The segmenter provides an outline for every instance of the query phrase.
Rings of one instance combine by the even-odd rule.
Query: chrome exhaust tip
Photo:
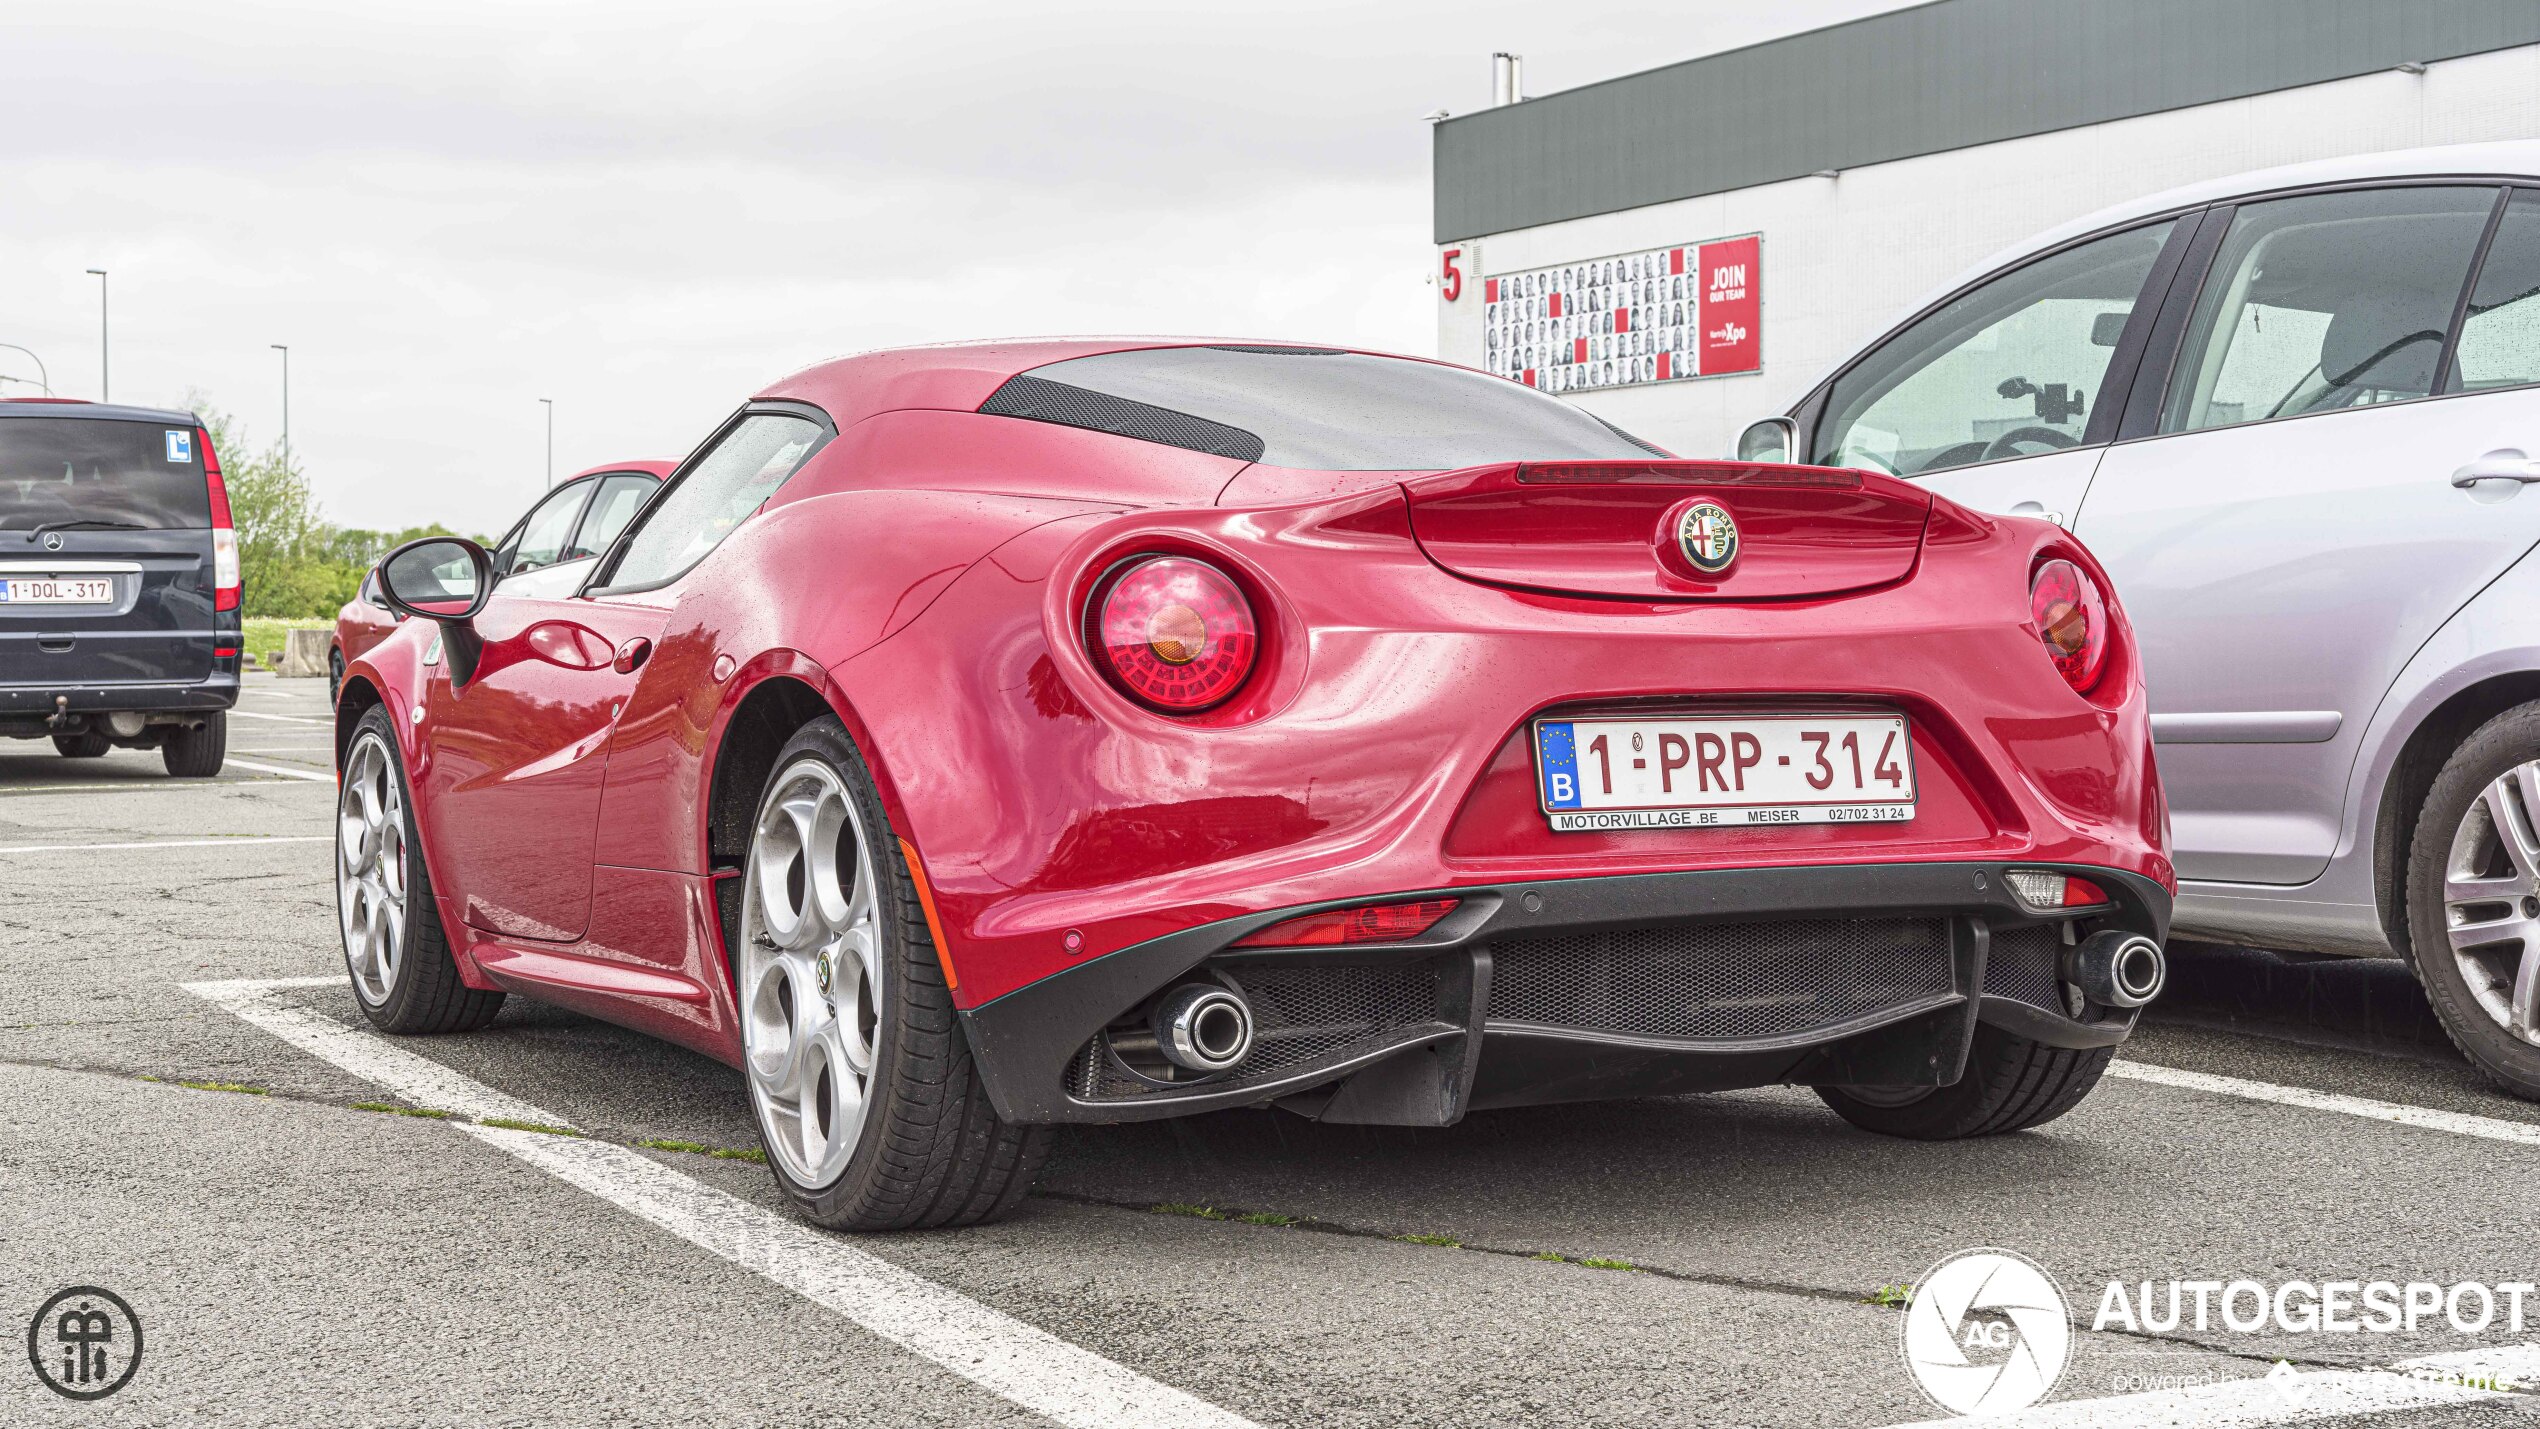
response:
[[[2066,979],[2081,990],[2091,1002],[2126,1011],[2142,1007],[2158,996],[2166,982],[2166,957],[2160,945],[2145,935],[2106,929],[2065,952],[2064,971]]]
[[[1198,1073],[1221,1073],[1242,1064],[1252,1049],[1255,1026],[1248,1005],[1240,995],[1221,985],[1195,982],[1172,991],[1158,1002],[1152,1021],[1159,1052],[1176,1066]]]

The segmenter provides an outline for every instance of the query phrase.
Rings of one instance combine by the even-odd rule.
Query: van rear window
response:
[[[150,529],[207,528],[212,522],[199,438],[193,427],[119,420],[0,417],[0,530],[26,530],[44,524],[89,521]]]

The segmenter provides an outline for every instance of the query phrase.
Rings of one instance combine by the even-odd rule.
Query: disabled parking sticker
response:
[[[170,429],[165,432],[166,461],[173,463],[189,462],[193,460],[192,444],[192,432],[188,430]]]

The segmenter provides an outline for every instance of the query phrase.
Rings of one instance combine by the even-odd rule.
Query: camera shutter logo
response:
[[[2003,1413],[2030,1407],[2049,1396],[2066,1367],[2071,1346],[2070,1312],[2061,1291],[2040,1267],[2013,1252],[1989,1248],[1963,1252],[1937,1264],[1916,1287],[1905,1316],[1901,1345],[1908,1369],[1929,1399],[1945,1410],[1962,1415]]]
[[[80,1400],[102,1399],[121,1389],[133,1377],[142,1357],[143,1341],[139,1318],[119,1296],[96,1286],[75,1286],[53,1295],[37,1312],[27,1331],[29,1360],[45,1386],[63,1397]]]

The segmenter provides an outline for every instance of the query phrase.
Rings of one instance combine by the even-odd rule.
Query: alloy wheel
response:
[[[406,827],[401,786],[384,738],[367,732],[358,738],[346,763],[340,794],[336,838],[336,880],[343,947],[357,994],[370,1005],[384,1004],[393,989],[402,951],[407,909]]]
[[[870,1114],[884,989],[876,863],[872,841],[841,777],[825,760],[806,756],[787,766],[772,783],[755,821],[746,868],[739,977],[746,1068],[771,1154],[793,1181],[809,1190],[826,1187],[843,1174]]]
[[[2521,1042],[2540,1044],[2540,930],[2540,760],[2515,765],[2490,782],[2467,811],[2453,837],[2444,868],[2443,906],[2446,931],[2463,980],[2479,1008]]]

